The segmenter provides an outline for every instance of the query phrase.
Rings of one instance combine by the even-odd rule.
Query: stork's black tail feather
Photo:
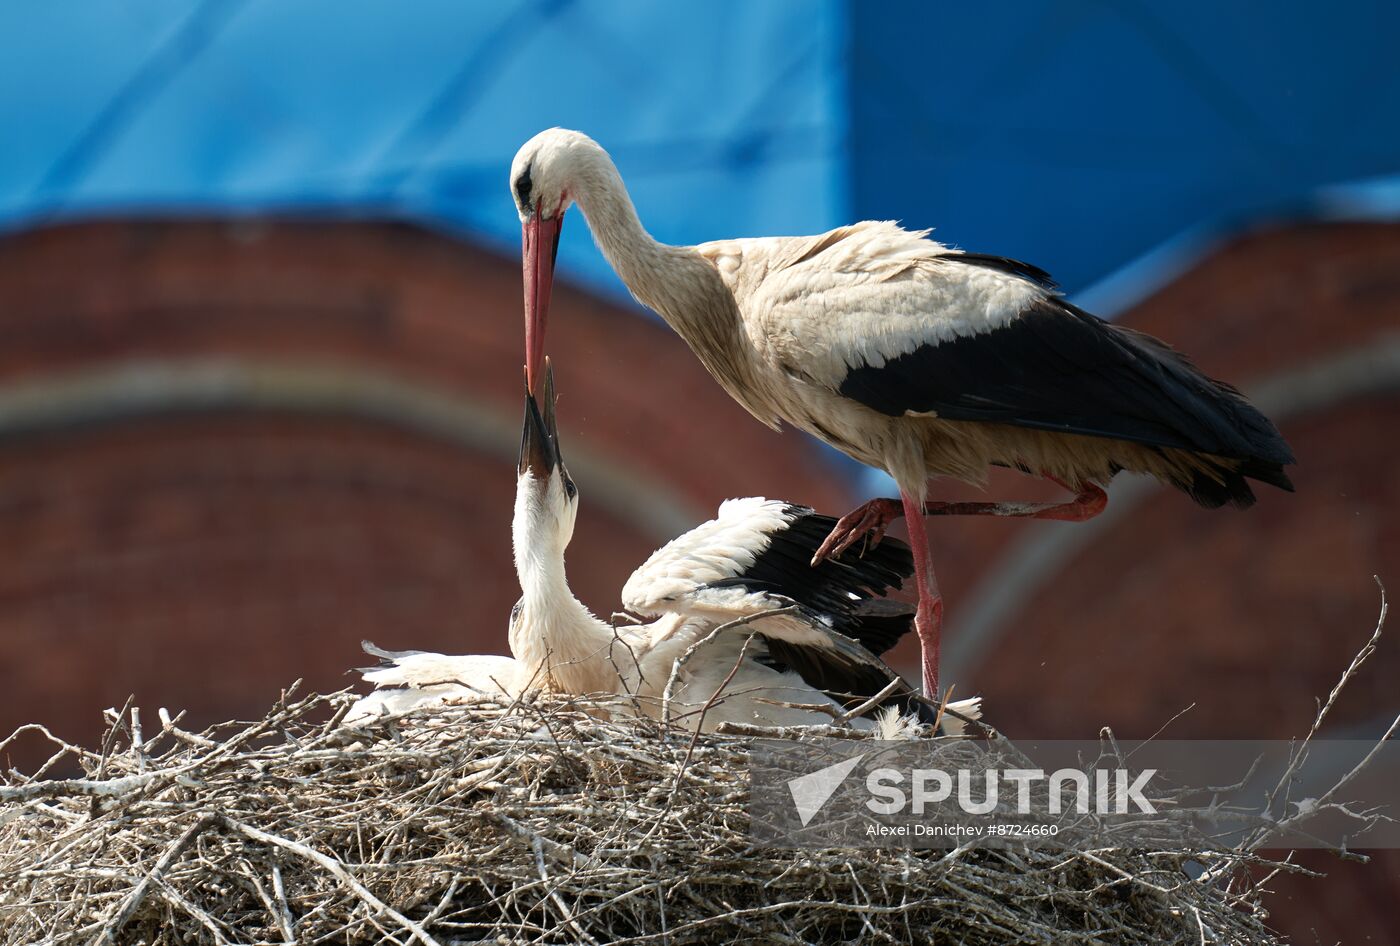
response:
[[[1176,485],[1185,492],[1200,506],[1210,509],[1218,508],[1228,503],[1239,508],[1248,508],[1256,502],[1256,497],[1248,481],[1253,479],[1289,492],[1294,492],[1294,486],[1286,474],[1281,464],[1251,458],[1228,468],[1223,465],[1216,470],[1219,480],[1202,471],[1197,471],[1189,482],[1177,480]]]

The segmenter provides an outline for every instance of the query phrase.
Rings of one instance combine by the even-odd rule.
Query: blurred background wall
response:
[[[1372,626],[1379,599],[1372,575],[1400,585],[1400,438],[1400,71],[1392,49],[1400,18],[1395,4],[1013,3],[995,6],[817,1],[672,5],[570,0],[398,5],[219,0],[94,4],[62,1],[0,8],[0,633],[0,731],[36,719],[75,739],[93,740],[106,705],[187,708],[194,724],[258,712],[292,679],[338,689],[363,637],[387,647],[501,653],[515,588],[508,533],[519,417],[521,338],[518,225],[505,180],[511,155],[526,138],[551,124],[582,128],[611,150],[653,235],[672,242],[816,231],[861,217],[893,217],[966,249],[1020,257],[1052,271],[1079,305],[1161,336],[1260,401],[1298,451],[1297,495],[1264,492],[1255,510],[1209,512],[1127,477],[1115,482],[1108,514],[1087,525],[965,520],[932,525],[949,617],[946,673],[962,693],[982,692],[995,722],[1012,735],[1147,737],[1189,705],[1169,735],[1294,737]],[[735,495],[778,495],[838,513],[889,485],[795,433],[771,434],[729,401],[677,339],[629,300],[576,219],[564,233],[550,349],[558,360],[564,447],[585,502],[569,566],[580,597],[606,615],[626,574],[655,546]],[[1349,872],[1324,903],[1287,888],[1275,922],[1307,941],[1390,941],[1395,860]],[[1385,644],[1338,714],[1337,733],[1371,735],[1395,710],[1399,649]],[[1001,498],[1049,498],[1040,484],[1006,473],[987,492]],[[7,763],[31,764],[38,747],[17,743]]]

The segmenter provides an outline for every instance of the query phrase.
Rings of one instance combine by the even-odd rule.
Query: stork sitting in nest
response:
[[[560,456],[551,371],[547,371],[542,406],[527,392],[513,527],[517,571],[524,595],[509,638],[522,673],[546,689],[565,693],[622,692],[638,697],[644,712],[660,714],[669,699],[671,719],[706,731],[725,721],[767,725],[816,724],[830,719],[830,709],[858,705],[884,691],[887,704],[931,722],[935,714],[878,656],[912,628],[911,610],[879,599],[913,573],[912,557],[903,543],[890,543],[861,558],[834,556],[814,568],[808,563],[835,521],[802,506],[756,498],[726,501],[716,517],[658,549],[626,582],[621,597],[626,610],[646,622],[618,628],[597,618],[572,594],[565,572],[565,554],[574,526],[580,496]],[[976,706],[970,701],[952,708],[966,716]]]

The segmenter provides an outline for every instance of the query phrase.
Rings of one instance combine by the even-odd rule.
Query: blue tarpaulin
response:
[[[12,229],[44,221],[126,213],[290,210],[409,217],[512,251],[520,237],[505,178],[512,153],[532,133],[556,123],[588,131],[613,152],[652,233],[668,241],[815,231],[860,217],[895,217],[967,248],[1021,257],[1049,269],[1072,291],[1084,290],[1185,234],[1273,214],[1314,211],[1318,194],[1344,194],[1351,208],[1368,206],[1368,189],[1335,186],[1378,177],[1392,213],[1400,150],[1400,72],[1394,52],[1400,6],[1376,2],[1229,4],[1199,2],[953,4],[822,0],[656,4],[632,0],[417,0],[410,4],[293,0],[137,0],[131,3],[51,2],[0,4],[0,112],[7,135],[0,151],[0,224]],[[622,291],[580,226],[566,231],[560,269],[607,291]]]

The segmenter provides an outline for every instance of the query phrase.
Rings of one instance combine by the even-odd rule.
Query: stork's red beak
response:
[[[541,374],[545,351],[545,333],[555,261],[563,220],[562,212],[551,218],[544,218],[537,208],[522,224],[522,254],[525,312],[526,366],[527,393],[534,394]]]

